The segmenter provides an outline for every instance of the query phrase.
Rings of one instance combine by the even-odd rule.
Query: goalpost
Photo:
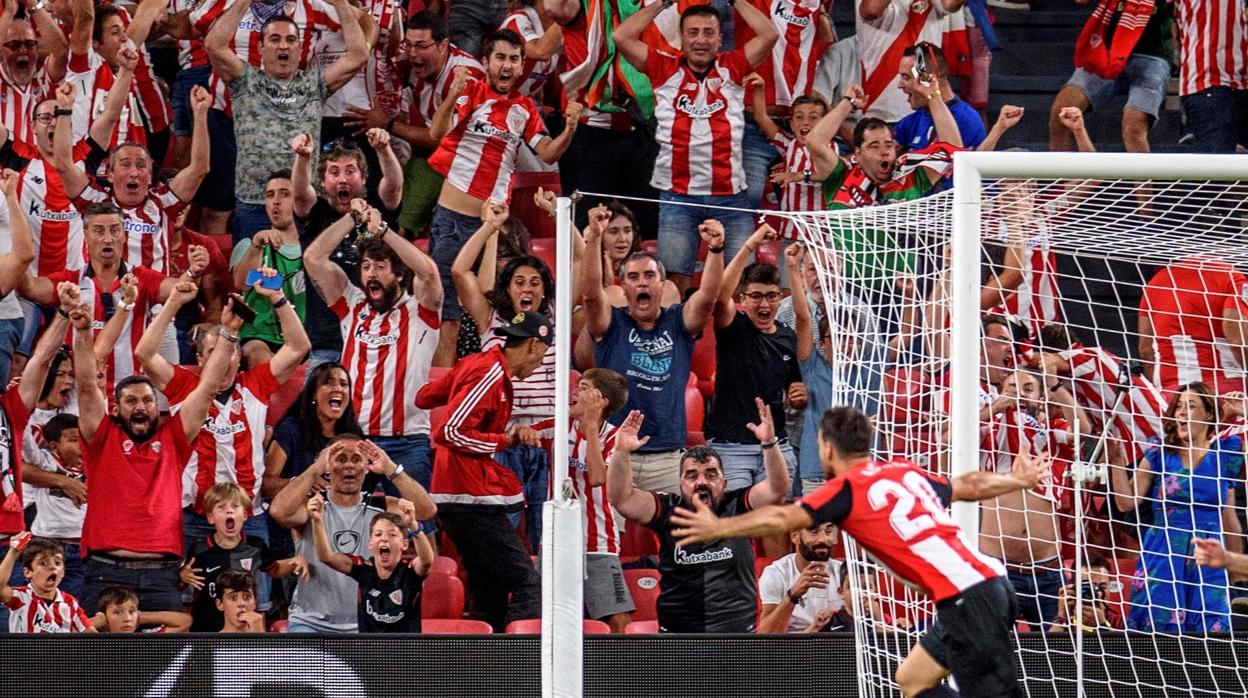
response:
[[[1243,544],[1234,529],[1244,518],[1243,468],[1232,446],[1241,427],[1226,409],[1244,410],[1237,397],[1248,368],[1248,283],[1234,274],[1248,272],[1248,159],[1243,156],[960,152],[955,155],[954,189],[916,201],[834,212],[786,215],[797,223],[821,283],[826,355],[834,377],[835,404],[852,404],[874,415],[878,458],[904,458],[951,477],[982,468],[1006,470],[1019,449],[1053,453],[1055,476],[1049,486],[983,503],[955,503],[954,514],[972,544],[1006,562],[1023,604],[1036,618],[1017,634],[1022,683],[1026,696],[1243,694],[1248,691],[1248,641],[1229,636],[1231,583],[1225,575],[1195,568],[1190,538],[1222,534],[1230,546]],[[859,693],[864,696],[896,695],[894,669],[933,618],[931,604],[898,582],[845,536],[857,645]],[[1224,418],[1191,416],[1174,443],[1152,446],[1148,439],[1167,439],[1165,408],[1180,384],[1202,377],[1212,382]],[[1152,456],[1163,470],[1170,457],[1182,458],[1188,432],[1197,443],[1208,431],[1214,455],[1189,470],[1168,470],[1132,497],[1136,483],[1148,483],[1138,464]],[[1140,325],[1141,299],[1148,293],[1149,323]],[[1053,608],[1069,625],[1054,628]]]

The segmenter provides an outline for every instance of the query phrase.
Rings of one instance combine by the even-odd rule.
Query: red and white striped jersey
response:
[[[172,192],[167,182],[153,186],[140,208],[126,208],[112,194],[93,180],[73,203],[84,213],[94,203],[111,203],[121,208],[127,240],[125,263],[132,268],[146,267],[162,274],[169,273],[169,252],[173,227],[178,216],[187,205]]]
[[[505,96],[496,92],[483,80],[469,85],[455,104],[456,124],[446,135],[428,161],[430,168],[443,175],[451,185],[477,199],[509,200],[512,176],[519,148],[526,145],[534,150],[547,135],[544,124],[533,100],[515,93]]]
[[[193,506],[197,513],[203,514],[203,494],[217,482],[235,482],[252,496],[252,512],[260,511],[260,488],[264,466],[264,444],[266,420],[271,396],[281,387],[274,377],[267,361],[255,367],[238,373],[225,403],[220,402],[220,394],[212,401],[202,429],[192,443],[192,454],[183,472],[182,480],[183,488],[182,503],[184,507]],[[173,376],[163,391],[169,402],[171,413],[176,413],[183,402],[198,385],[199,375],[176,365]]]
[[[544,60],[534,60],[526,57],[524,63],[524,78],[518,88],[519,93],[532,99],[538,104],[542,104],[542,95],[545,84],[556,72],[560,58],[559,51]],[[545,33],[539,14],[533,6],[524,6],[512,12],[505,18],[501,28],[513,30],[526,42],[540,39]]]
[[[1180,0],[1176,3],[1178,30],[1180,38],[1180,95],[1194,94],[1213,87],[1226,87],[1237,90],[1248,89],[1248,12],[1242,0]]]
[[[74,141],[78,142],[87,138],[90,127],[105,108],[107,94],[115,81],[115,74],[104,59],[90,47],[86,55],[70,53],[65,82],[75,85],[76,93],[72,119]],[[130,95],[122,109],[115,129],[109,143],[99,144],[110,150],[126,140],[143,144],[147,144],[147,132],[142,123],[138,112],[139,106],[135,96],[135,88],[132,83]]]
[[[891,0],[880,17],[868,23],[855,11],[857,46],[862,75],[861,85],[865,91],[868,103],[863,115],[880,118],[892,124],[911,112],[906,95],[898,88],[900,63],[905,49],[924,40],[941,47],[949,16],[939,0]]]
[[[719,54],[707,74],[701,78],[682,59],[650,49],[643,69],[651,81],[655,97],[656,139],[661,144],[651,183],[656,189],[682,195],[731,196],[746,188],[742,158],[742,141],[744,130],[744,91],[742,80],[752,69],[741,50]]]
[[[767,105],[790,106],[794,98],[811,93],[816,67],[830,42],[817,40],[819,21],[823,12],[820,0],[747,0],[769,17],[780,34],[769,56],[755,71],[764,79]],[[754,33],[737,11],[734,25],[736,46],[742,46],[754,37]]]
[[[783,184],[781,188],[780,210],[791,212],[820,211],[824,209],[824,200],[821,183],[817,181],[807,182],[800,181]],[[784,158],[784,171],[800,173],[813,169],[808,148],[798,142],[796,138],[780,130],[772,139],[772,143]],[[799,237],[797,225],[788,219],[784,219],[780,231],[781,236],[787,239],[795,240]]]
[[[441,319],[439,311],[423,307],[411,294],[403,293],[393,307],[381,313],[369,305],[365,293],[353,285],[348,285],[343,296],[330,307],[338,317],[344,342],[342,361],[348,372],[353,386],[353,401],[361,427],[368,437],[429,435],[429,416],[427,411],[415,408],[415,397],[418,390],[427,383],[433,355],[438,343]]]
[[[12,595],[6,605],[10,612],[9,623],[9,632],[16,634],[70,633],[84,632],[91,626],[91,622],[74,596],[58,589],[52,600],[43,599],[28,586],[19,586],[11,589]]]
[[[1060,322],[1061,317],[1056,254],[1051,251],[1044,241],[1027,240],[1027,248],[1022,255],[1022,281],[1006,301],[1006,311],[1026,325],[1034,337],[1045,325]]]
[[[28,268],[33,276],[47,276],[55,272],[64,270],[77,271],[84,266],[85,246],[83,223],[80,213],[69,198],[59,175],[54,166],[33,148],[28,149],[14,144],[19,155],[30,158],[29,163],[21,172],[22,176],[18,183],[17,196],[31,229],[37,255]],[[82,143],[77,153],[85,156],[86,144]]]
[[[1112,420],[1112,436],[1126,447],[1129,463],[1136,463],[1142,455],[1144,445],[1152,439],[1162,439],[1162,422],[1165,406],[1161,392],[1145,376],[1132,376],[1130,388],[1116,407],[1121,366],[1119,359],[1109,352],[1097,347],[1086,347],[1077,344],[1059,355],[1069,363],[1075,398],[1084,407],[1094,411],[1101,421]]]
[[[202,38],[195,38],[188,40],[178,40],[177,43],[179,52],[178,63],[181,69],[205,66],[210,64],[204,47]],[[199,3],[194,0],[169,0],[168,13],[172,15],[177,13],[193,11]]]
[[[1229,350],[1224,329],[1223,313],[1237,311],[1241,317],[1248,317],[1248,279],[1230,263],[1214,257],[1197,255],[1185,258],[1157,272],[1144,288],[1139,311],[1151,324],[1155,353],[1154,383],[1167,393],[1195,380],[1214,386],[1228,373],[1239,373],[1242,369]]]
[[[379,44],[371,50],[364,68],[356,73],[349,82],[331,95],[324,105],[322,115],[328,117],[344,116],[348,107],[369,108],[374,104],[379,104],[392,116],[398,113],[402,80],[384,45]],[[393,30],[396,18],[401,13],[400,4],[397,0],[367,0],[362,7],[373,19],[379,28],[390,30],[390,41],[399,41]],[[346,47],[340,32],[329,32],[321,35],[314,49],[314,62],[326,69],[346,55]]]
[[[560,109],[564,110],[568,98],[573,97],[587,107],[581,113],[580,123],[595,128],[627,132],[633,129],[632,119],[622,108],[627,91],[621,87],[617,71],[611,71],[603,78],[610,91],[612,104],[621,107],[621,111],[613,112],[594,109],[590,105],[597,102],[587,94],[592,74],[607,58],[606,36],[610,31],[606,26],[603,12],[592,13],[593,23],[587,21],[587,12],[582,12],[570,23],[563,27],[563,42],[561,59],[558,67],[560,81],[563,87]],[[604,11],[611,14],[613,22],[618,22],[618,9],[614,3],[605,3]]]
[[[1039,422],[1036,418],[1022,410],[1011,408],[1004,412],[993,415],[991,422],[980,424],[980,470],[1004,474],[1011,472],[1015,456],[1024,451],[1023,444],[1027,444],[1027,452],[1033,454],[1044,452],[1055,453],[1069,443],[1068,434],[1065,430],[1051,428]],[[1051,479],[1039,484],[1032,490],[1032,494],[1055,503],[1059,500],[1060,480]]]
[[[123,264],[118,273],[118,280],[109,288],[101,288],[96,282],[94,273],[89,265],[78,271],[61,271],[48,275],[54,286],[63,281],[76,282],[81,290],[81,298],[92,314],[92,333],[93,338],[101,331],[116,308],[116,302],[113,296],[120,288],[120,278],[129,271],[135,275],[138,283],[135,306],[130,313],[105,367],[105,374],[107,386],[106,394],[111,394],[113,385],[119,380],[142,372],[141,366],[135,358],[134,351],[142,336],[151,307],[159,302],[161,282],[168,277],[144,267],[136,267],[129,269]]]
[[[10,77],[4,67],[0,64],[0,121],[7,130],[14,141],[33,147],[35,142],[32,126],[32,114],[35,103],[45,96],[50,96],[55,86],[48,75],[46,62],[40,66],[28,84],[20,85]]]
[[[922,589],[936,603],[956,596],[976,584],[1007,574],[1001,562],[983,554],[967,541],[947,510],[952,498],[952,485],[948,479],[926,473],[909,461],[894,460],[889,462],[866,461],[838,476],[799,501],[817,524],[832,523],[851,536],[905,584]]]
[[[307,68],[312,55],[312,50],[321,32],[340,32],[337,8],[324,0],[287,0],[283,13],[294,21],[301,42],[299,68]],[[263,21],[256,14],[258,6],[254,4],[240,21],[231,46],[239,60],[257,69],[261,67],[261,59],[259,51]],[[191,11],[189,18],[192,25],[201,36],[206,36],[211,26],[231,4],[231,0],[207,0]],[[214,72],[211,77],[209,86],[214,96],[213,107],[231,113],[227,87],[224,80]]]
[[[582,509],[586,544],[585,553],[619,555],[621,534],[616,524],[615,513],[608,500],[605,482],[601,485],[591,486],[588,481],[588,446],[579,421],[575,419],[569,441],[569,454],[568,473],[576,498],[582,502]],[[598,434],[603,458],[606,462],[614,450],[616,426],[604,422]],[[541,421],[532,425],[544,441],[552,441],[555,436],[554,418]]]
[[[531,375],[524,379],[512,378],[513,395],[512,414],[508,427],[527,425],[535,421],[550,418],[554,415],[555,385],[555,348],[552,344],[547,350],[540,365]],[[482,352],[495,346],[503,347],[505,340],[495,334],[494,330],[510,323],[496,312],[492,315],[490,323],[480,335]]]
[[[456,67],[464,66],[467,70],[471,80],[484,80],[484,70],[479,60],[451,45],[449,49],[447,59],[441,71],[431,79],[426,80],[411,76],[402,94],[401,113],[405,115],[409,124],[426,128],[432,121],[433,114],[439,104],[446,98],[453,80],[453,72]]]
[[[151,58],[145,43],[138,47],[138,58],[130,91],[131,96],[139,108],[134,120],[141,123],[146,133],[160,133],[172,124],[172,106],[157,82],[151,67]],[[133,18],[125,7],[120,7],[120,17],[127,31]]]

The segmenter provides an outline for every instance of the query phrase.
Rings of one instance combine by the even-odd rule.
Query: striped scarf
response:
[[[1075,49],[1075,66],[1107,79],[1115,79],[1120,75],[1150,19],[1154,9],[1155,0],[1100,0],[1097,6],[1078,37]],[[1113,22],[1115,12],[1121,5],[1121,13],[1115,26]],[[1112,40],[1107,46],[1105,37],[1112,32]]]
[[[606,113],[620,113],[625,111],[626,98],[632,98],[645,118],[651,117],[654,110],[654,98],[649,79],[620,55],[611,36],[613,30],[645,4],[644,0],[582,0],[585,27],[584,38],[586,44],[583,51],[570,52],[575,56],[561,75],[562,83],[569,94],[576,94],[587,107]]]

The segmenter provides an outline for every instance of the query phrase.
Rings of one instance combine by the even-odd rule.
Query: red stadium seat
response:
[[[437,555],[434,560],[429,573],[430,575],[437,574],[444,574],[453,576],[457,576],[458,564],[454,558],[443,555]]]
[[[756,579],[761,577],[764,569],[775,561],[775,558],[761,556],[755,557],[754,567],[754,571]]]
[[[529,232],[531,239],[546,238],[554,238],[556,229],[556,221],[534,203],[534,193],[541,187],[558,195],[561,191],[560,173],[556,172],[518,172],[513,175],[511,196],[509,200],[510,216],[521,222]]]
[[[686,425],[689,431],[702,431],[705,410],[705,402],[702,394],[698,389],[686,387],[684,395],[685,399]]]
[[[491,626],[483,621],[464,619],[429,619],[422,621],[422,633],[430,635],[469,635],[492,634],[493,630]]]
[[[715,339],[713,330],[709,327],[703,333],[702,337],[694,344],[691,361],[692,372],[698,377],[698,387],[704,398],[708,400],[713,396],[716,367]]]
[[[413,244],[419,249],[427,254],[429,250],[429,244],[430,240],[426,237],[423,237],[413,241]]]
[[[625,634],[657,634],[659,631],[659,625],[656,619],[649,621],[634,621],[629,623],[625,628]]]
[[[505,634],[541,634],[541,618],[515,620],[508,624],[505,630]],[[583,619],[583,634],[591,635],[598,634],[610,634],[610,627],[604,622],[596,620]]]
[[[287,633],[289,628],[289,622],[286,620],[277,620],[270,624],[269,628],[269,632],[276,633]]]
[[[706,445],[707,442],[703,432],[691,430],[687,432],[686,448],[690,448],[701,445]]]
[[[306,376],[306,364],[298,366],[290,378],[271,396],[265,423],[270,426],[276,425],[296,400],[304,385]]]
[[[421,613],[422,619],[462,619],[465,603],[465,594],[463,582],[457,577],[451,575],[439,573],[430,573],[426,579],[423,586],[421,604]]]
[[[660,573],[653,569],[625,569],[624,575],[631,596],[636,607],[632,615],[632,621],[657,621],[656,606],[660,590]]]
[[[652,254],[658,254],[657,239],[651,239],[649,240],[643,240],[640,245],[640,250]]]
[[[628,520],[625,525],[620,554],[624,556],[637,556],[658,555],[660,547],[660,543],[657,535],[650,529]]]
[[[530,249],[530,254],[542,260],[550,270],[552,275],[557,279],[555,238],[540,238],[531,240]]]

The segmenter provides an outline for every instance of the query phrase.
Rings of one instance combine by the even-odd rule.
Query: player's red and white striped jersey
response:
[[[88,49],[88,53],[84,55],[70,53],[65,82],[75,85],[76,93],[72,119],[74,141],[78,142],[86,138],[92,123],[103,112],[108,91],[115,82],[115,74],[104,59],[92,49]],[[143,144],[147,143],[147,132],[141,122],[138,111],[139,105],[135,97],[136,91],[133,83],[128,97],[109,142],[99,144],[110,150],[122,141],[131,141]]]
[[[1214,387],[1228,373],[1238,374],[1242,369],[1229,350],[1223,326],[1223,313],[1236,310],[1244,317],[1248,317],[1248,278],[1225,260],[1204,256],[1191,256],[1158,271],[1144,288],[1140,309],[1151,323],[1155,352],[1154,382],[1164,391],[1176,390],[1179,386],[1198,380]]]
[[[449,50],[446,62],[440,72],[430,80],[424,80],[412,76],[402,94],[401,113],[405,114],[409,124],[426,128],[431,123],[434,112],[439,104],[446,98],[453,80],[453,72],[456,67],[464,66],[467,70],[471,80],[484,80],[484,70],[479,60],[451,45]]]
[[[556,72],[560,57],[558,51],[550,57],[542,60],[534,60],[526,57],[524,64],[524,78],[518,88],[520,94],[530,97],[538,104],[542,104],[542,95],[545,84]],[[526,43],[539,39],[546,33],[537,11],[533,6],[524,6],[512,12],[505,18],[501,28],[515,31]]]
[[[790,212],[819,211],[824,210],[824,200],[821,183],[817,181],[810,182],[798,181],[782,185],[781,190],[780,210]],[[808,148],[798,142],[796,138],[780,130],[771,141],[783,157],[785,172],[800,173],[813,169]],[[798,240],[798,228],[791,220],[785,219],[779,232],[784,239]]]
[[[1152,439],[1162,439],[1162,416],[1165,410],[1162,394],[1151,381],[1142,376],[1132,376],[1130,388],[1119,405],[1115,408],[1121,365],[1117,356],[1097,347],[1086,347],[1077,344],[1059,355],[1069,362],[1075,396],[1079,404],[1095,412],[1095,416],[1103,422],[1112,418],[1112,435],[1128,449],[1127,454],[1130,463],[1136,463],[1142,455],[1142,447]]]
[[[391,116],[398,113],[402,80],[384,45],[377,45],[371,50],[364,68],[355,74],[349,82],[331,95],[325,103],[322,114],[327,117],[345,116],[347,107],[369,108],[375,103],[379,103]],[[314,63],[326,69],[346,55],[346,47],[340,32],[322,33],[314,49]],[[379,28],[390,30],[391,41],[399,41],[400,37],[395,35],[393,26],[400,11],[400,4],[395,0],[367,0],[362,7],[373,19]]]
[[[201,37],[188,40],[177,40],[179,52],[178,63],[181,69],[210,65]],[[169,0],[168,13],[172,14],[192,11],[200,4],[194,0]]]
[[[29,585],[11,588],[12,596],[6,605],[10,612],[9,623],[9,632],[16,634],[70,633],[84,632],[92,624],[75,597],[58,589],[52,600],[46,600],[36,594]]]
[[[505,96],[496,92],[483,80],[469,85],[455,105],[456,124],[444,138],[428,161],[430,168],[443,175],[451,185],[477,199],[508,200],[518,149],[526,145],[535,149],[541,140],[547,136],[543,121],[532,99],[514,93]]]
[[[648,52],[644,70],[651,80],[655,98],[656,138],[661,146],[650,185],[657,189],[683,195],[731,196],[746,188],[742,158],[742,141],[744,130],[744,96],[743,79],[752,69],[741,50],[719,54],[707,74],[700,79],[684,60],[652,49]]]
[[[105,367],[107,394],[111,394],[112,386],[119,380],[142,372],[141,366],[135,358],[134,351],[141,338],[149,312],[154,304],[159,303],[160,283],[167,277],[148,268],[140,267],[129,268],[123,264],[118,273],[118,279],[109,289],[98,286],[90,266],[84,266],[80,271],[62,271],[48,275],[54,286],[63,281],[75,282],[80,286],[82,303],[87,305],[93,317],[92,326],[93,339],[116,311],[116,302],[113,296],[120,288],[120,278],[128,272],[134,273],[138,282],[138,290],[135,306],[130,313]]]
[[[61,179],[54,166],[32,148],[18,155],[30,158],[29,164],[22,171],[17,190],[18,198],[31,229],[37,255],[29,267],[31,275],[46,276],[58,271],[82,269],[84,262],[84,230],[81,215],[68,197]]]
[[[1021,270],[1022,280],[1012,295],[1008,297],[1005,304],[1007,312],[1026,325],[1034,337],[1045,325],[1060,322],[1060,293],[1058,285],[1057,262],[1056,256],[1043,241],[1027,240],[1027,248],[1021,256],[1023,264]]]
[[[1180,0],[1176,2],[1178,31],[1181,39],[1179,95],[1189,95],[1217,86],[1240,90],[1248,88],[1248,10],[1242,0]]]
[[[183,507],[193,506],[196,512],[203,514],[203,494],[217,482],[235,482],[252,497],[253,512],[260,512],[260,488],[264,466],[264,442],[266,421],[270,398],[281,387],[274,377],[267,361],[253,368],[238,373],[226,403],[219,402],[219,396],[212,401],[202,429],[192,443],[192,453],[183,472]],[[171,413],[176,413],[183,402],[198,385],[199,375],[176,365],[173,376],[163,391],[169,402]]]
[[[935,603],[951,598],[977,584],[1007,574],[1002,563],[981,553],[967,541],[947,510],[952,498],[952,485],[948,479],[926,473],[909,461],[896,460],[887,462],[865,461],[838,476],[799,501],[817,523],[832,523],[837,525],[902,581],[925,592]]]
[[[823,12],[820,0],[747,0],[769,17],[780,34],[769,56],[755,71],[764,79],[766,104],[780,106],[790,106],[794,98],[811,93],[817,66],[829,43],[817,40],[819,19]],[[734,25],[736,46],[742,46],[755,36],[738,11]]]
[[[576,498],[581,501],[586,543],[585,553],[618,555],[621,536],[616,524],[615,513],[608,500],[605,483],[592,487],[588,482],[588,446],[579,421],[575,419],[569,441],[569,455],[568,472]],[[616,426],[604,422],[598,434],[604,463],[614,451]],[[554,419],[546,419],[532,425],[544,441],[552,441],[555,436]]]
[[[330,307],[338,317],[344,342],[342,361],[347,370],[353,386],[353,401],[361,427],[368,437],[429,435],[429,412],[415,407],[415,397],[418,390],[427,383],[433,355],[438,343],[441,319],[438,311],[425,308],[411,294],[403,293],[393,307],[385,312],[378,312],[369,305],[365,293],[353,285],[347,285],[342,297]]]
[[[555,348],[552,344],[547,350],[539,367],[527,378],[520,380],[512,377],[513,399],[511,419],[508,426],[527,425],[535,421],[550,418],[554,413],[555,373]],[[496,346],[500,347],[504,346],[504,338],[497,336],[494,330],[510,323],[495,311],[488,326],[480,335],[482,352]]]
[[[1067,431],[1052,428],[1040,423],[1035,417],[1019,409],[1011,408],[993,416],[990,422],[980,425],[980,471],[1008,474],[1012,469],[1015,456],[1024,451],[1023,444],[1027,444],[1027,453],[1036,454],[1043,452],[1056,453],[1060,448],[1069,444]],[[1059,500],[1060,481],[1048,480],[1037,485],[1031,493],[1055,503]]]
[[[899,81],[898,70],[905,49],[925,40],[939,47],[949,23],[947,14],[940,0],[891,0],[879,18],[870,22],[865,21],[855,11],[857,45],[862,74],[861,85],[866,93],[868,105],[865,109],[865,116],[878,117],[892,124],[911,112],[906,96],[898,87]]]
[[[287,0],[283,12],[294,21],[300,40],[300,69],[307,68],[312,55],[312,49],[322,31],[340,32],[337,8],[324,0]],[[239,60],[257,69],[262,66],[259,50],[263,20],[257,17],[258,5],[253,5],[240,20],[231,47]],[[201,36],[206,36],[211,26],[231,4],[231,0],[207,0],[191,11],[189,20]],[[214,72],[211,77],[209,85],[214,97],[213,107],[231,113],[227,87],[224,80]]]
[[[149,194],[140,208],[123,207],[109,191],[101,187],[93,180],[74,202],[81,212],[85,212],[93,203],[111,203],[121,208],[127,243],[125,263],[132,268],[146,267],[162,274],[169,274],[169,251],[174,224],[178,216],[187,205],[172,192],[166,182],[151,187]]]
[[[10,77],[4,67],[0,64],[0,121],[7,130],[15,143],[22,143],[33,147],[35,142],[32,126],[32,114],[35,103],[45,96],[51,96],[54,86],[48,75],[46,61],[37,70],[29,83],[24,86],[20,85]]]

